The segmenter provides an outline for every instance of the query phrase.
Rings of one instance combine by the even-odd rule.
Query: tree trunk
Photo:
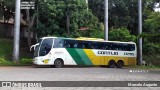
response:
[[[30,35],[31,37],[30,32],[30,24],[29,26],[30,22],[30,16],[29,9],[26,10],[27,20],[26,19],[27,23],[27,28],[28,34],[27,38],[28,42],[28,46],[30,49],[31,43]]]
[[[70,24],[70,16],[68,15],[66,15],[66,26],[68,34],[69,37],[70,33],[70,28],[69,30]]]
[[[3,10],[2,13],[3,11],[3,37],[6,37],[6,31],[5,24],[6,26],[5,21],[5,9],[4,2],[2,6]]]
[[[27,38],[28,42],[28,47],[30,48],[32,43],[31,42],[31,29],[34,24],[35,16],[34,14],[31,18],[30,16],[29,9],[26,10],[27,18],[27,28],[28,34]]]

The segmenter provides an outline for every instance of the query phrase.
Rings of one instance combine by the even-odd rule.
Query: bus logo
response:
[[[2,87],[11,87],[11,82],[2,82]]]

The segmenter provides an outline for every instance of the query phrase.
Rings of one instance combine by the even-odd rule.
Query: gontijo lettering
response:
[[[118,55],[118,52],[105,51],[98,51],[98,54],[107,55]]]

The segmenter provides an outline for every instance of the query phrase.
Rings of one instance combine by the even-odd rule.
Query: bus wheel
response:
[[[114,68],[116,64],[114,60],[110,60],[108,64],[109,69],[110,68]]]
[[[63,65],[63,61],[60,59],[56,59],[54,63],[54,66],[57,68],[61,68]]]
[[[121,60],[118,61],[116,66],[118,67],[116,68],[122,68],[124,66],[124,62]]]

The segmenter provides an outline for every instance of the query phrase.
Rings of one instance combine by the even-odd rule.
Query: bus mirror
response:
[[[37,46],[40,44],[38,43],[34,45],[33,44],[30,48],[30,52],[32,49],[33,47],[35,52],[36,45]]]
[[[30,52],[34,46],[33,44],[30,48]]]

